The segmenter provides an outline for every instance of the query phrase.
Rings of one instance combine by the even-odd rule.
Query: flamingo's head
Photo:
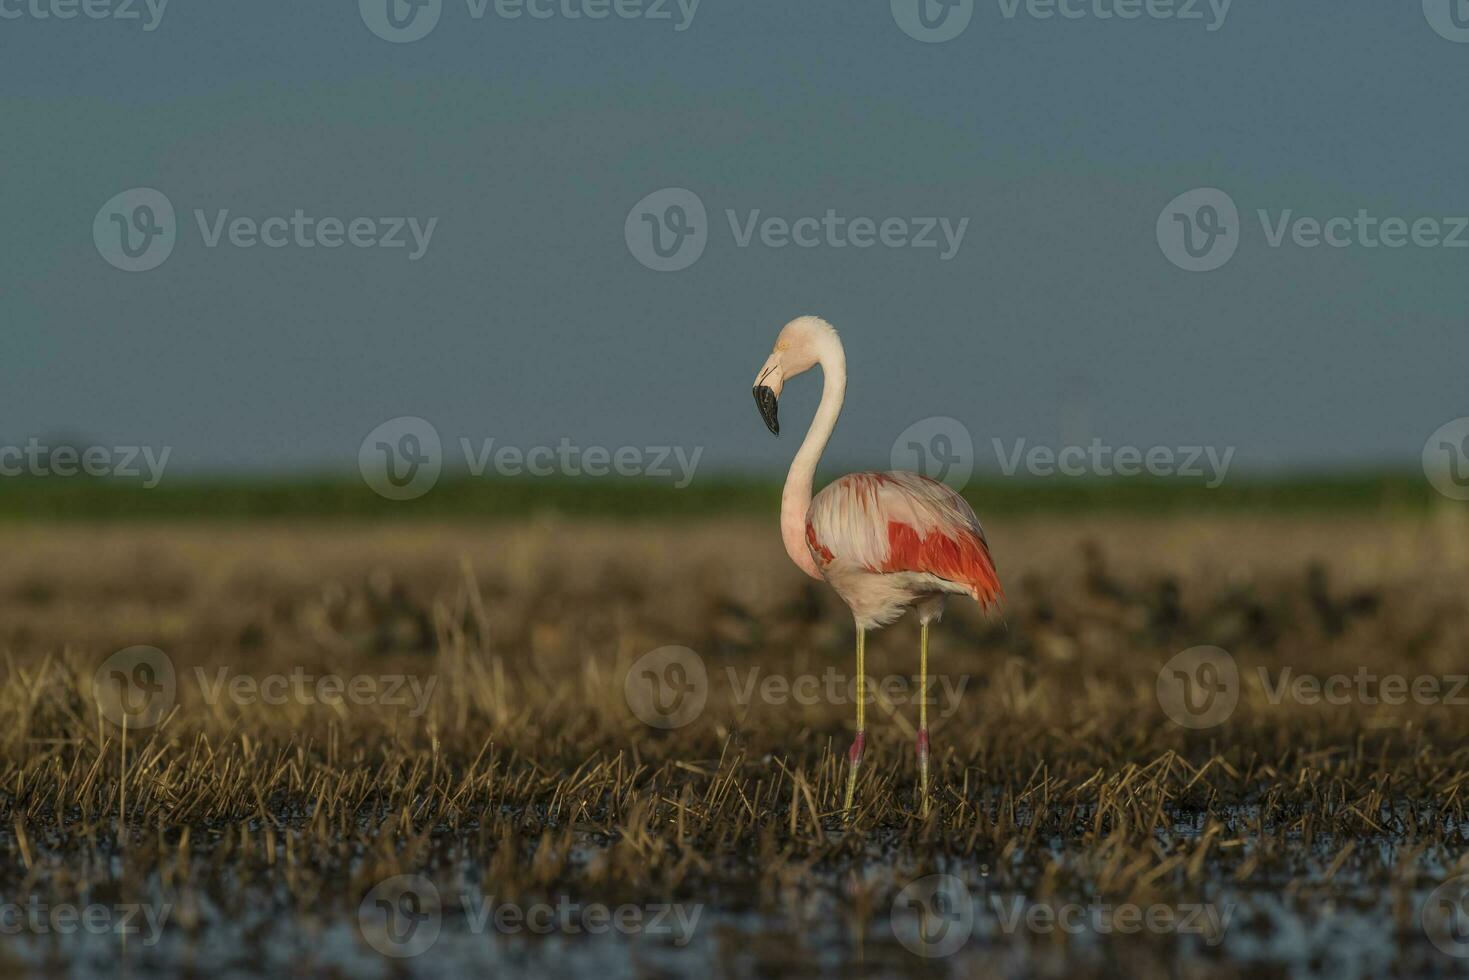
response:
[[[836,332],[826,321],[814,316],[802,316],[788,323],[780,332],[773,351],[761,369],[754,383],[753,394],[763,420],[773,434],[779,435],[778,398],[786,381],[809,370],[819,362],[822,349],[836,342]]]

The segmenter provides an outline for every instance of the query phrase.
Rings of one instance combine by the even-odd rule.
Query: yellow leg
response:
[[[920,812],[922,817],[927,818],[929,810],[929,738],[927,722],[928,689],[927,678],[927,655],[929,628],[928,623],[922,623],[920,631],[920,717],[917,746],[917,752],[920,776]]]
[[[856,638],[856,672],[855,687],[857,703],[857,715],[855,739],[849,752],[849,771],[845,797],[844,809],[849,815],[852,808],[855,789],[865,747],[865,701],[866,689],[865,666],[865,630],[858,626]]]

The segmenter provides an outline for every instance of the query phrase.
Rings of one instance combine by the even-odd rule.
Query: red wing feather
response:
[[[880,572],[924,572],[967,587],[983,608],[997,602],[1003,595],[999,580],[985,542],[979,534],[969,529],[949,531],[934,529],[922,536],[911,526],[892,520],[887,524],[889,555]]]

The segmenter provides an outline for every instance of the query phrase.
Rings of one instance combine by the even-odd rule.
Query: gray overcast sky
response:
[[[1462,114],[1469,46],[1439,35],[1417,0],[1235,0],[1218,30],[1204,0],[1204,20],[1097,18],[1092,0],[1079,20],[1006,14],[1012,0],[977,0],[967,29],[944,43],[921,43],[901,31],[886,0],[701,0],[690,23],[670,0],[671,20],[566,18],[598,0],[558,0],[552,19],[473,17],[471,0],[445,0],[437,27],[412,44],[380,40],[352,2],[172,0],[152,32],[137,21],[37,18],[52,0],[0,0],[0,59],[0,443],[72,432],[103,444],[172,445],[174,470],[349,468],[367,431],[395,415],[425,416],[449,443],[704,446],[703,468],[783,468],[817,400],[815,380],[788,388],[779,443],[764,432],[748,389],[782,322],[804,312],[822,313],[841,329],[851,362],[848,406],[831,451],[840,462],[885,467],[895,435],[924,416],[955,415],[972,430],[981,467],[994,465],[991,439],[1045,443],[1092,434],[1111,444],[1237,446],[1237,469],[1415,462],[1429,433],[1466,410],[1463,371],[1469,360],[1469,248],[1271,247],[1256,213],[1416,219],[1469,215],[1469,131]],[[207,246],[193,213],[289,217],[298,207],[311,217],[438,217],[427,253],[411,262],[408,249]],[[969,219],[957,255],[926,248],[740,247],[725,214],[738,215]],[[134,186],[162,190],[178,213],[176,246],[164,264],[148,272],[118,272],[98,254],[92,224],[105,201]],[[630,251],[623,226],[636,201],[665,186],[692,189],[708,210],[706,251],[682,272],[651,272]],[[1164,257],[1156,227],[1169,200],[1198,186],[1224,189],[1240,210],[1236,255],[1215,272],[1185,272]]]

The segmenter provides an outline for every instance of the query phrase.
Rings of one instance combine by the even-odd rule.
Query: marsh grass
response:
[[[1425,942],[1417,920],[1424,890],[1463,869],[1469,770],[1469,706],[1274,703],[1257,673],[1462,675],[1469,559],[1463,520],[1450,510],[1420,518],[1023,521],[991,531],[1010,599],[1002,622],[956,606],[934,634],[931,669],[964,689],[956,711],[933,719],[935,807],[926,821],[915,807],[914,705],[875,701],[855,814],[839,813],[851,704],[742,701],[743,677],[850,671],[850,622],[833,597],[797,576],[764,524],[663,525],[541,522],[521,527],[66,526],[7,530],[0,694],[0,884],[6,896],[43,894],[54,901],[147,895],[170,904],[177,933],[198,944],[226,924],[290,919],[309,936],[351,919],[360,895],[388,876],[424,872],[449,896],[471,891],[515,902],[570,895],[607,902],[683,901],[730,916],[710,940],[749,969],[800,972],[837,962],[897,973],[1006,961],[1019,973],[1229,974],[1238,969],[1330,966],[1331,944],[1279,943],[1280,917],[1244,915],[1220,950],[1168,936],[1108,937],[1093,948],[1059,935],[989,936],[952,961],[923,962],[892,943],[886,926],[895,893],[913,877],[944,870],[986,894],[1092,902],[1180,903],[1281,898],[1305,922],[1347,907],[1386,930],[1394,970],[1454,967]],[[289,673],[410,676],[435,685],[423,713],[385,704],[239,704],[206,696],[217,670],[253,678]],[[114,650],[142,642],[165,651],[177,672],[177,703],[157,727],[125,733],[101,715],[90,684],[99,663]],[[1203,643],[1227,648],[1244,676],[1238,709],[1219,727],[1193,732],[1172,722],[1156,695],[1158,671],[1177,652]],[[624,698],[626,672],[646,652],[669,644],[696,650],[708,670],[707,706],[692,723],[669,732],[643,725]],[[913,673],[917,630],[904,620],[870,644],[871,674]]]

